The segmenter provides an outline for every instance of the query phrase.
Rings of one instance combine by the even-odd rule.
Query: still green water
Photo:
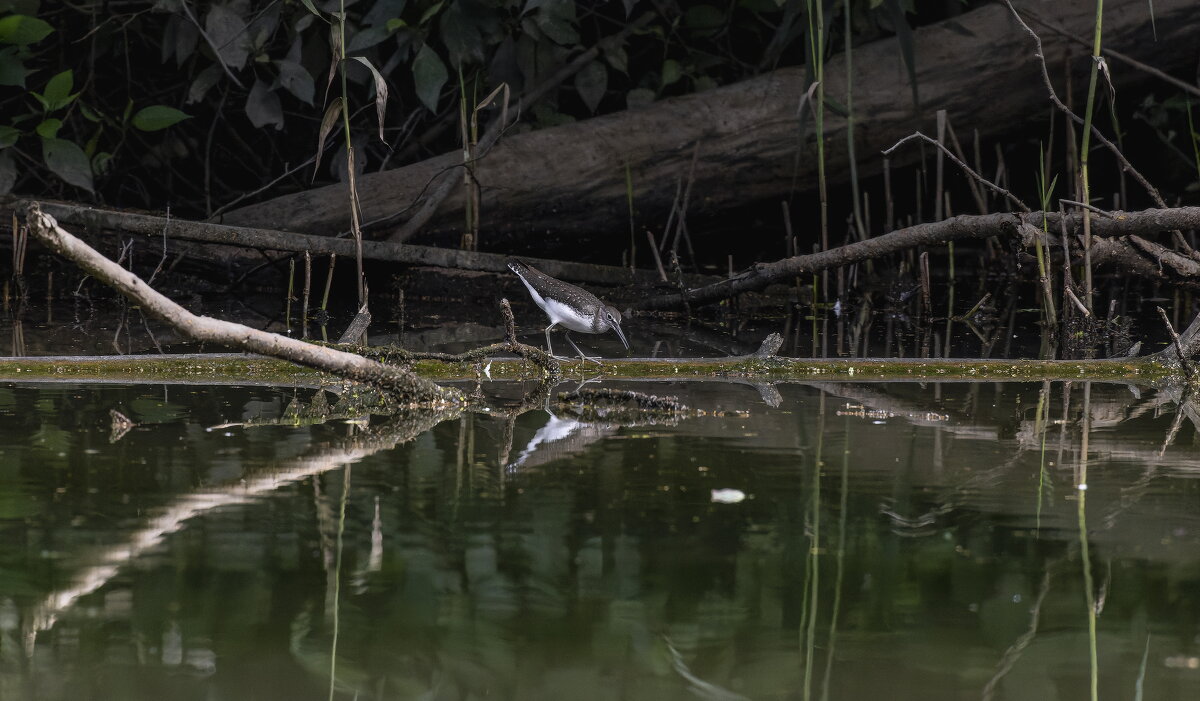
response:
[[[512,417],[482,414],[414,425],[383,418],[309,426],[228,425],[280,417],[294,397],[312,398],[312,389],[157,386],[0,385],[0,699],[1089,699],[1093,669],[1102,699],[1179,699],[1200,697],[1200,466],[1194,406],[1167,392],[1097,384],[836,384],[765,387],[701,382],[691,385],[618,385],[679,397],[711,415],[633,425],[585,424],[537,409]],[[111,408],[139,424],[122,435],[113,429]],[[484,385],[487,393],[518,397],[523,388]]]

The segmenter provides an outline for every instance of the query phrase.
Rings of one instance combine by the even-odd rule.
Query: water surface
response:
[[[0,697],[70,699],[1087,699],[1092,675],[1105,698],[1194,699],[1200,692],[1200,466],[1194,406],[1170,392],[1106,384],[612,384],[606,385],[675,395],[707,415],[629,423],[585,423],[540,409],[471,414],[443,422],[377,417],[312,425],[249,425],[283,417],[294,400],[311,401],[314,389],[38,384],[0,385]],[[515,400],[527,387],[496,384],[483,391]],[[138,424],[122,434],[109,412],[118,410]]]

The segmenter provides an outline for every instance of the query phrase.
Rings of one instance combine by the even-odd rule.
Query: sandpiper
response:
[[[511,258],[507,261],[508,266],[524,283],[536,304],[546,313],[551,322],[545,329],[548,351],[553,355],[549,331],[557,325],[563,326],[567,340],[582,359],[596,361],[583,353],[570,337],[569,330],[592,334],[600,334],[613,329],[627,350],[629,345],[620,327],[621,315],[615,307],[605,304],[593,294],[579,287],[559,280],[533,268],[519,259]]]

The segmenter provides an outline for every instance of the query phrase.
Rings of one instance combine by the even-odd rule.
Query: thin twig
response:
[[[187,17],[193,24],[196,28],[201,36],[209,46],[216,56],[218,63],[232,82],[242,89],[246,88],[238,79],[225,62],[219,49],[196,18],[190,7],[186,0],[180,3]]]
[[[1022,212],[1029,213],[1030,209],[1012,193],[980,175],[956,156],[942,144],[918,131],[901,139],[892,146],[881,153],[886,157],[890,155],[900,146],[914,139],[919,139],[929,143],[936,147],[973,179],[1006,198],[1017,206]]]
[[[1010,0],[1003,0],[1016,20],[1033,39],[1037,48],[1035,54],[1041,68],[1043,81],[1051,99],[1055,106],[1074,122],[1083,125],[1085,121],[1060,100],[1051,83],[1045,59],[1042,43],[1040,38],[1021,17],[1012,4]],[[1098,141],[1108,148],[1121,164],[1124,170],[1130,173],[1142,186],[1159,207],[1166,209],[1167,205],[1156,188],[1133,166],[1115,144],[1105,137],[1096,126],[1092,124],[1091,131]]]
[[[1064,289],[1066,295],[1071,302],[1077,307],[1084,317],[1090,317],[1091,313],[1077,296],[1070,286],[1065,286]]]
[[[1195,85],[1174,77],[1154,67],[1139,61],[1123,53],[1105,46],[1101,52],[1106,56],[1113,58],[1138,70],[1160,79],[1179,89],[1200,97],[1200,89]],[[1062,27],[1041,17],[1037,13],[1026,10],[1034,21],[1056,33],[1070,40],[1091,48],[1087,40],[1070,33]]]
[[[650,245],[650,249],[658,272],[660,277],[663,282],[670,282],[665,272],[654,235],[648,228],[646,234]]]
[[[1180,338],[1162,307],[1156,307],[1157,310],[1170,335],[1180,363],[1189,381],[1194,377],[1195,371],[1182,347]]]
[[[1059,201],[1063,204],[1084,208],[1111,219],[1115,219],[1116,217],[1113,213],[1083,202],[1060,198]]]

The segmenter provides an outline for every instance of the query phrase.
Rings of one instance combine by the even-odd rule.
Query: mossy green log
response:
[[[606,359],[596,363],[564,362],[561,369],[566,377],[658,380],[662,379],[867,380],[1073,380],[1128,381],[1150,384],[1181,376],[1179,371],[1157,361],[1154,357],[1108,360],[867,359],[816,359],[747,356],[727,358],[654,359],[648,358]],[[0,382],[22,382],[76,380],[122,383],[161,382],[280,385],[317,384],[332,381],[332,376],[279,360],[243,354],[182,354],[174,355],[72,356],[0,358]],[[418,375],[439,381],[472,380],[476,378],[524,380],[541,378],[543,369],[517,358],[498,358],[475,363],[450,363],[432,360],[417,361],[412,367]]]

